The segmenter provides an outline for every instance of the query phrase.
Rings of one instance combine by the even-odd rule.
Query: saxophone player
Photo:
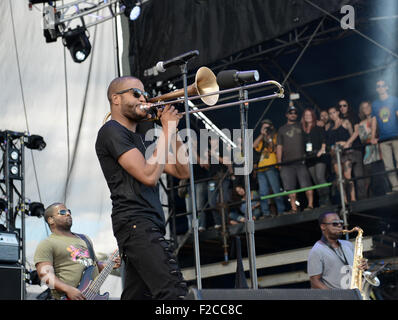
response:
[[[354,247],[350,241],[340,240],[343,228],[343,222],[337,213],[332,212],[328,212],[320,215],[318,219],[319,225],[322,232],[322,236],[320,240],[316,242],[310,251],[308,258],[307,270],[310,280],[311,288],[316,289],[349,289],[349,286],[354,258]],[[368,269],[367,259],[362,259],[359,265],[359,270],[364,270]]]

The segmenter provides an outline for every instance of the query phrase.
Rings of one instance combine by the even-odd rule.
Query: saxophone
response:
[[[350,284],[350,289],[358,289],[360,292],[362,296],[364,296],[363,292],[362,277],[362,270],[358,268],[360,264],[363,257],[363,240],[362,242],[363,235],[363,231],[362,229],[358,227],[354,227],[353,229],[349,230],[342,230],[343,235],[344,234],[351,233],[355,231],[359,232],[358,233],[355,241],[354,258],[353,262],[351,279]]]
[[[358,233],[355,242],[354,257],[352,269],[352,274],[350,284],[350,289],[358,289],[360,292],[364,300],[369,300],[369,293],[371,286],[379,286],[380,282],[377,278],[375,273],[374,275],[368,271],[363,272],[359,267],[363,258],[363,230],[359,227],[355,227],[350,230],[342,230],[343,234],[351,233],[357,231]],[[364,286],[363,279],[367,280],[366,281]]]

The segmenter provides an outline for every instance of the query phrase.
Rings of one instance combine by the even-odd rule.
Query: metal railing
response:
[[[346,191],[344,185],[349,182],[354,182],[361,179],[368,179],[380,175],[387,176],[391,173],[398,172],[398,169],[388,170],[390,171],[374,172],[369,175],[364,175],[357,177],[353,177],[349,179],[344,178],[341,166],[341,156],[349,150],[359,149],[363,149],[365,145],[343,149],[341,148],[336,148],[335,152],[339,169],[337,175],[332,168],[332,176],[336,174],[336,179],[329,182],[298,189],[274,193],[253,199],[253,201],[269,200],[274,198],[287,196],[294,193],[298,193],[330,187],[334,185],[339,188],[341,207],[340,213],[342,216],[345,226],[348,227],[348,214],[347,205],[344,200]],[[169,187],[162,185],[166,193],[171,196],[169,199],[169,210],[171,202],[171,210],[168,218],[166,221],[166,226],[172,220],[173,225],[174,253],[177,255],[180,250],[192,234],[192,228],[189,228],[180,243],[176,243],[177,236],[176,231],[176,218],[190,215],[193,211],[188,211],[177,213],[174,203],[176,189],[189,187],[190,183],[175,186],[172,179]],[[228,243],[229,231],[227,225],[227,218],[226,211],[230,211],[231,207],[235,207],[246,202],[245,200],[239,201],[233,201],[225,202],[220,200],[214,208],[208,206],[212,199],[208,198],[205,204],[202,208],[197,208],[198,215],[203,214],[208,211],[219,210],[220,212],[222,224],[221,231],[224,253],[224,263],[228,263]],[[211,194],[211,198],[219,195],[223,196],[223,182],[226,178],[230,178],[234,174],[229,174],[227,170],[219,177],[212,177],[195,180],[195,185],[206,182],[218,180],[216,188]],[[253,171],[257,171],[277,167],[284,166],[295,163],[308,161],[316,158],[315,153],[304,157],[288,161],[277,163],[270,165],[253,168]],[[331,156],[333,152],[329,151],[324,155]]]

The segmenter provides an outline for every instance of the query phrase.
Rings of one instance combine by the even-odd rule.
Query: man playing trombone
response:
[[[111,119],[102,126],[98,133],[96,144],[96,152],[104,175],[111,193],[112,205],[112,219],[113,231],[118,243],[121,256],[125,264],[125,277],[124,288],[121,299],[135,300],[152,299],[181,299],[186,295],[187,287],[174,257],[165,238],[165,218],[159,196],[158,180],[163,172],[181,179],[189,178],[188,155],[177,132],[177,126],[181,117],[173,106],[166,105],[164,109],[157,111],[157,116],[160,120],[162,127],[161,135],[157,140],[153,153],[145,157],[147,149],[152,142],[145,141],[143,136],[135,132],[137,124],[151,117],[146,110],[150,106],[147,102],[148,95],[144,90],[144,85],[138,78],[127,76],[114,79],[109,85],[107,94],[111,110]]]

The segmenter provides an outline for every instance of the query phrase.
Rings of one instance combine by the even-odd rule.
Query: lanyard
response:
[[[337,252],[328,242],[324,236],[322,236],[321,241],[329,247],[336,255],[342,262],[345,265],[349,265],[348,261],[344,253],[343,247],[339,241],[337,241],[338,243],[344,258],[344,261],[343,259]]]

